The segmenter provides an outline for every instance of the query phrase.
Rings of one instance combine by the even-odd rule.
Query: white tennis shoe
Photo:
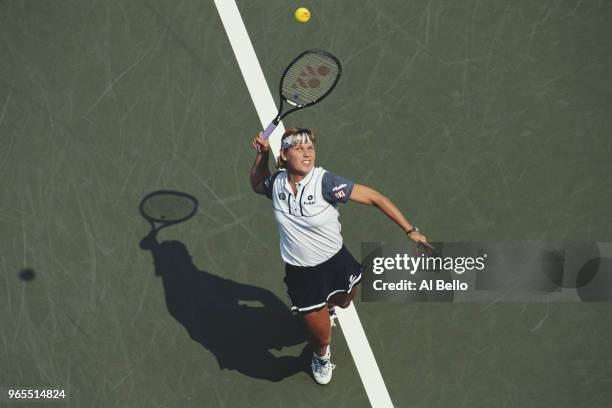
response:
[[[325,355],[321,357],[314,352],[311,365],[314,380],[318,383],[323,385],[327,384],[331,381],[332,375],[332,371],[335,367],[335,365],[331,363],[330,358],[331,358],[330,347],[329,345],[327,351]]]

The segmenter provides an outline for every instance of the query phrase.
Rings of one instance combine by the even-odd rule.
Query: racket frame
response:
[[[338,58],[324,50],[313,49],[304,51],[292,60],[285,69],[281,77],[279,84],[279,91],[280,101],[277,115],[273,121],[265,128],[263,135],[263,137],[266,141],[283,118],[296,111],[313,105],[325,99],[333,90],[336,86],[342,74],[342,66]],[[330,58],[338,65],[338,73],[334,82],[328,91],[316,100],[303,105],[297,104],[284,97],[282,89],[285,77],[291,67],[306,54],[320,54]],[[293,108],[283,113],[284,102],[294,107]]]
[[[197,198],[189,194],[172,190],[157,190],[146,195],[141,201],[139,205],[139,210],[141,214],[149,223],[152,229],[149,234],[155,234],[165,227],[183,222],[195,215],[199,206]],[[193,209],[188,215],[180,219],[169,221],[157,219],[148,215],[144,210],[144,205],[151,197],[165,194],[177,196],[186,198],[193,203]],[[161,225],[157,226],[156,227],[156,223]]]

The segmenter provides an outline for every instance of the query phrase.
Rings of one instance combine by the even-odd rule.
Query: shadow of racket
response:
[[[148,249],[156,243],[155,239],[158,232],[163,228],[183,222],[194,216],[198,208],[198,200],[193,196],[182,192],[167,190],[161,190],[150,193],[142,199],[139,206],[139,210],[141,214],[149,223],[151,227],[151,231],[141,240],[140,245],[141,249]]]

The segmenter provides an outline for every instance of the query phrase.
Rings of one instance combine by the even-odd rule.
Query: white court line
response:
[[[238,9],[235,0],[215,0],[215,3],[254,104],[263,127],[267,126],[277,113],[277,108],[264,76],[253,47]],[[375,408],[392,407],[393,405],[376,361],[354,306],[352,303],[347,309],[338,310],[338,317],[348,345],[371,405]],[[280,144],[279,135],[285,131],[281,122],[270,140],[275,157],[279,150]]]
[[[393,407],[392,401],[388,392],[371,348],[353,302],[352,301],[348,308],[344,309],[336,307],[336,311],[350,351],[352,355],[369,399],[372,406],[376,408],[381,407]]]
[[[242,19],[236,4],[234,0],[214,0],[234,52],[247,87],[254,104],[262,125],[262,129],[266,128],[272,120],[276,117],[278,110],[268,86]],[[280,149],[280,137],[285,131],[284,124],[280,122],[270,138],[270,146],[276,159]]]

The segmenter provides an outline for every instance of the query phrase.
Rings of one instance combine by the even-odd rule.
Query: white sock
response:
[[[323,356],[319,356],[316,352],[315,354],[319,359],[328,360],[330,359],[330,346],[328,345],[326,352]]]

